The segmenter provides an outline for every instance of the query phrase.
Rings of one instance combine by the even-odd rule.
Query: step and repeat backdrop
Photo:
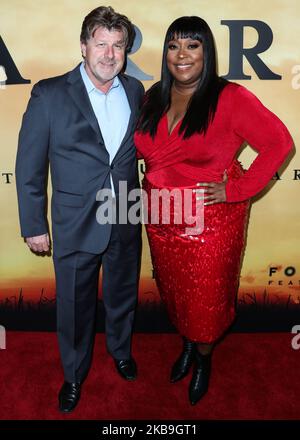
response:
[[[292,134],[296,147],[299,141],[300,67],[300,8],[298,0],[273,0],[242,2],[238,0],[224,1],[177,0],[113,1],[100,3],[90,0],[2,0],[0,18],[0,199],[1,206],[0,225],[0,324],[12,329],[55,329],[55,284],[51,256],[38,256],[30,252],[20,236],[14,170],[18,136],[21,122],[33,84],[43,78],[59,75],[73,69],[81,60],[79,36],[83,18],[94,8],[101,5],[111,5],[115,10],[128,16],[136,26],[137,36],[127,64],[127,72],[143,81],[146,90],[159,79],[163,41],[167,27],[177,17],[185,15],[198,15],[205,19],[211,27],[215,37],[218,52],[219,74],[248,88],[257,95],[262,102],[282,119]],[[239,330],[283,330],[290,331],[294,325],[300,324],[300,262],[299,243],[300,211],[299,195],[300,183],[300,157],[296,149],[285,166],[275,175],[266,191],[253,201],[238,298],[239,317],[235,327]],[[147,239],[144,232],[143,253],[136,331],[172,331],[154,281]],[[249,147],[244,147],[239,159],[246,169],[257,154]],[[101,290],[99,296],[99,329],[103,328]],[[140,164],[140,175],[143,176],[143,164]]]

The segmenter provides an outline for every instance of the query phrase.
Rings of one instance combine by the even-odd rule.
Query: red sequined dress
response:
[[[156,281],[162,298],[167,307],[170,318],[181,334],[192,340],[205,343],[210,343],[218,339],[231,324],[235,316],[235,302],[238,289],[242,255],[244,248],[249,209],[249,199],[263,189],[281,165],[292,148],[293,142],[287,129],[281,121],[271,112],[247,89],[235,83],[230,83],[221,91],[215,116],[205,135],[196,134],[184,140],[179,133],[180,121],[169,136],[167,116],[163,116],[159,123],[157,133],[154,140],[147,134],[135,133],[135,142],[139,157],[145,160],[146,170],[143,182],[143,189],[147,192],[148,202],[145,207],[149,222],[146,226]],[[153,190],[167,189],[181,191],[197,188],[197,182],[222,181],[224,170],[227,170],[228,180],[226,186],[227,202],[204,206],[204,231],[198,234],[186,234],[186,228],[191,226],[183,218],[182,224],[174,221],[174,213],[182,208],[170,197],[171,221],[167,225],[162,219],[162,209],[151,203],[153,196]],[[259,154],[246,172],[236,159],[242,145],[246,140]],[[195,213],[196,192],[192,194],[192,204]],[[151,223],[152,214],[159,219]]]

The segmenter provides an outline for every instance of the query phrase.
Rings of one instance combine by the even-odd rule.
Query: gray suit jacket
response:
[[[110,173],[111,173],[118,198],[118,181],[126,181],[129,190],[139,187],[135,147],[133,143],[133,135],[139,109],[144,92],[142,84],[134,78],[123,74],[118,75],[126,92],[131,110],[131,114],[127,131],[111,165],[109,165],[109,155],[105,147],[96,117],[91,106],[78,66],[74,70],[61,76],[40,81],[33,87],[31,98],[24,116],[20,133],[16,165],[16,175],[21,231],[23,238],[44,234],[48,231],[46,211],[48,166],[50,165],[53,192],[52,201],[52,229],[54,246],[58,245],[68,249],[79,250],[92,253],[102,253],[107,246],[111,232],[111,224],[101,225],[96,221],[96,213],[100,203],[96,201],[97,191],[103,188],[110,188]],[[140,232],[140,225],[118,225],[121,239],[127,241],[137,238]]]

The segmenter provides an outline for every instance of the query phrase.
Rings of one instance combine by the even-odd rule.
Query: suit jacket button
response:
[[[114,169],[114,164],[111,164],[110,167],[112,169]]]

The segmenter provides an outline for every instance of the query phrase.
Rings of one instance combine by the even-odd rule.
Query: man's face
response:
[[[100,26],[94,33],[94,35],[86,43],[81,43],[81,47],[82,53],[85,59],[85,67],[88,75],[95,86],[105,92],[109,89],[114,79],[120,72],[124,64],[126,43],[125,41],[124,32],[119,30],[109,30]]]

